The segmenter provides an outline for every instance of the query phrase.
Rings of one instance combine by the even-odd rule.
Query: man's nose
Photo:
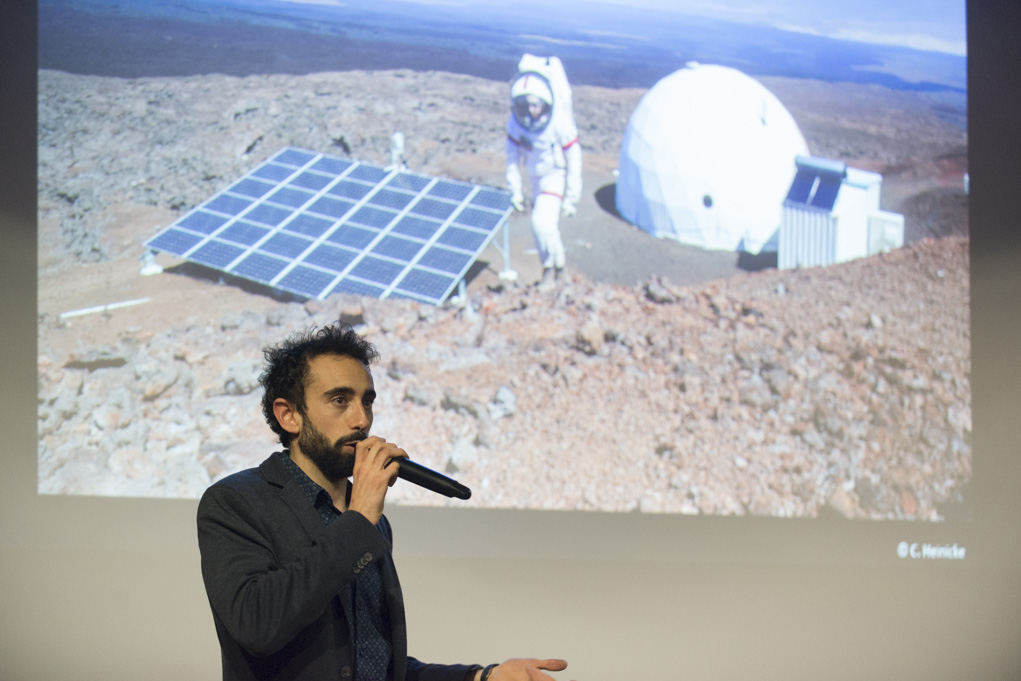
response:
[[[359,401],[352,404],[348,411],[348,426],[353,430],[367,430],[371,423],[371,419],[368,411],[365,405]]]

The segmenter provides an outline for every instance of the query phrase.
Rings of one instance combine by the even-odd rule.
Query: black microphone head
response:
[[[466,500],[471,497],[471,490],[455,480],[408,459],[403,458],[394,460],[399,464],[398,477],[407,481],[448,497]]]

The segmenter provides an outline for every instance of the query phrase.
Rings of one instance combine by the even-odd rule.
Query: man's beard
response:
[[[319,470],[325,478],[331,482],[337,483],[352,476],[355,460],[354,453],[345,452],[342,446],[365,439],[366,435],[362,433],[354,433],[341,437],[332,446],[325,437],[306,416],[303,420],[303,426],[297,439],[297,444],[300,450]]]

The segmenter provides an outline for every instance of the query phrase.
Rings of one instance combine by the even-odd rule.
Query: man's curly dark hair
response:
[[[325,355],[337,355],[353,358],[368,366],[379,359],[378,353],[372,344],[357,334],[351,325],[337,322],[323,327],[312,327],[295,333],[279,344],[264,348],[265,367],[259,379],[264,389],[262,408],[266,421],[285,447],[289,446],[292,435],[281,427],[274,414],[273,405],[277,398],[283,398],[296,407],[301,416],[306,414],[305,389],[310,379],[310,363],[314,358]]]

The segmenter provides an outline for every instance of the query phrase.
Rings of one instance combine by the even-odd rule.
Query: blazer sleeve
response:
[[[423,663],[415,658],[409,656],[408,661],[406,681],[465,681],[469,670],[478,667],[473,665],[444,665]]]
[[[347,511],[313,538],[308,535],[290,508],[278,496],[254,495],[232,486],[217,484],[207,490],[199,504],[197,521],[203,578],[213,614],[234,640],[252,655],[265,656],[277,652],[332,605],[332,600],[370,562],[388,554],[391,548],[380,532],[363,515]]]

